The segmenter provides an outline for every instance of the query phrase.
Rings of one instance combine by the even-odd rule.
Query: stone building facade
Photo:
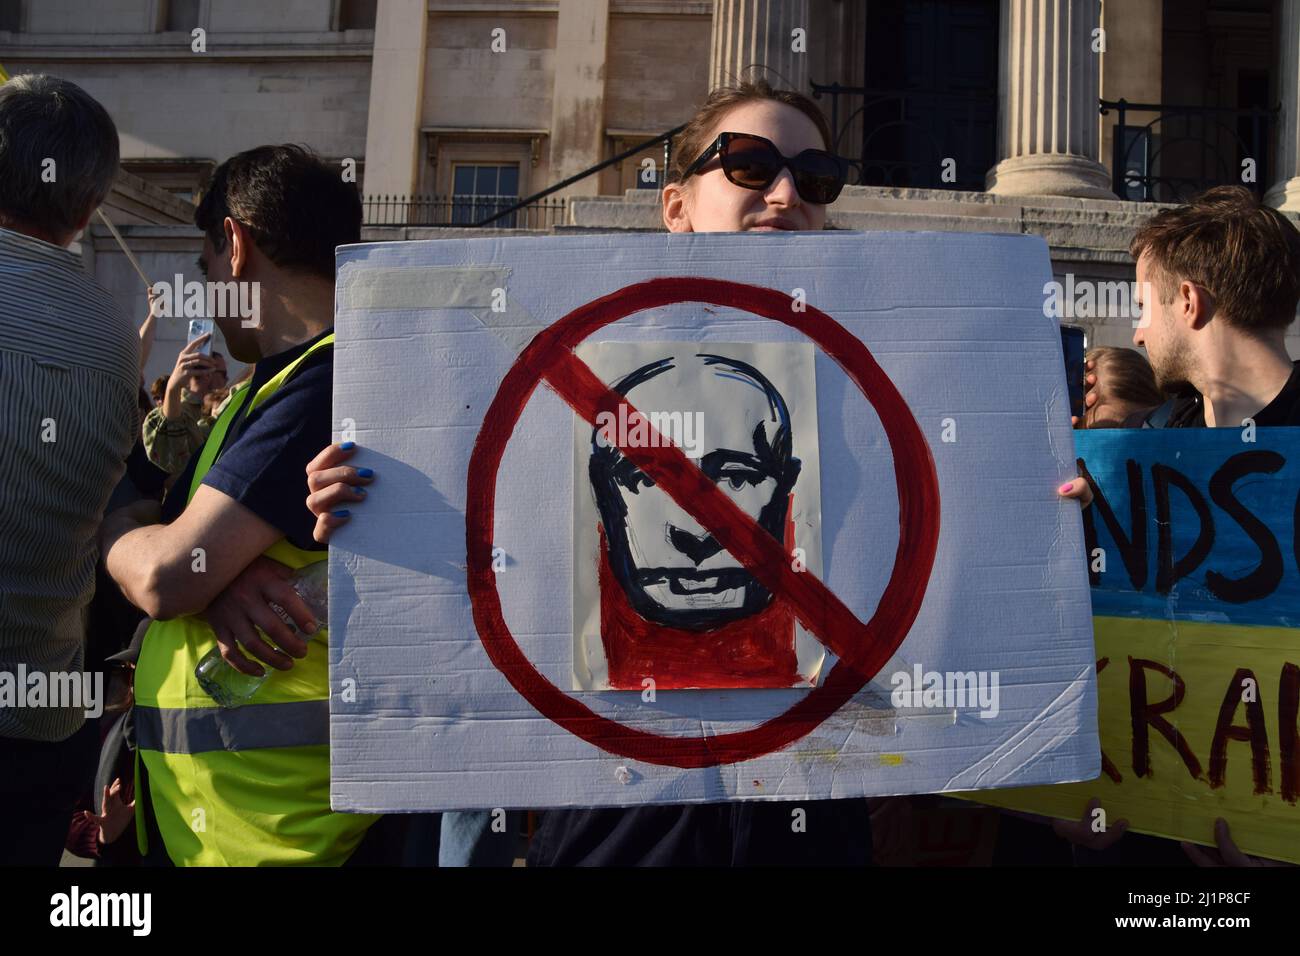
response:
[[[75,80],[107,105],[122,132],[123,169],[156,194],[156,216],[137,202],[124,230],[147,270],[193,278],[198,233],[177,224],[176,201],[193,202],[214,165],[238,150],[268,142],[303,142],[342,168],[351,159],[367,203],[367,239],[446,236],[519,198],[557,184],[683,123],[711,87],[755,68],[775,84],[815,93],[833,122],[837,149],[854,161],[854,182],[831,210],[836,228],[1033,232],[1046,238],[1061,279],[1131,280],[1128,239],[1155,200],[1174,200],[1212,182],[1245,182],[1279,209],[1300,212],[1300,0],[275,0],[0,0],[0,61],[10,73],[44,71]],[[547,202],[496,224],[536,235],[563,229],[654,229],[663,146],[657,143],[562,189]],[[98,227],[83,245],[89,267],[143,316],[141,285]],[[1125,344],[1132,334],[1127,322],[1082,316],[1094,343]],[[166,370],[182,330],[164,329],[148,371]]]

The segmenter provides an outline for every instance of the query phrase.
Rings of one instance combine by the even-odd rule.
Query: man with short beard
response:
[[[1242,427],[1249,419],[1257,426],[1300,425],[1300,374],[1286,351],[1285,338],[1300,299],[1300,233],[1285,215],[1260,203],[1242,186],[1210,189],[1187,205],[1159,212],[1138,231],[1129,248],[1136,261],[1143,316],[1132,341],[1146,350],[1161,390],[1177,395],[1145,419],[1147,427]]]

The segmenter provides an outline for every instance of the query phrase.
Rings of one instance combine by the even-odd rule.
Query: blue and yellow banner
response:
[[[1300,538],[1300,428],[1242,429],[1114,430],[1077,433],[1080,459],[1097,497],[1084,519],[1096,643],[1103,776],[1094,782],[980,793],[980,802],[1063,818],[1080,819],[1090,798],[1098,796],[1111,824],[1124,817],[1136,831],[1212,845],[1214,819],[1224,817],[1240,850],[1300,864]]]

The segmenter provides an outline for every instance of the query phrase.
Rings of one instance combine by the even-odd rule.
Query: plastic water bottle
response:
[[[249,702],[275,670],[266,665],[262,665],[264,672],[261,676],[247,675],[235,668],[222,659],[219,645],[207,653],[196,667],[195,676],[201,687],[222,707],[233,708]],[[328,561],[319,561],[300,569],[291,580],[292,586],[314,615],[319,629],[328,625],[327,601]],[[281,606],[269,605],[297,635],[300,630]]]

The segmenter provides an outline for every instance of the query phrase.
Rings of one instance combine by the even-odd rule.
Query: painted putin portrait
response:
[[[586,681],[584,687],[643,690],[651,680],[656,688],[808,686],[816,675],[799,656],[796,616],[781,595],[774,595],[685,508],[663,491],[621,449],[655,443],[672,444],[767,534],[781,542],[793,561],[807,560],[795,515],[811,517],[803,496],[819,477],[796,452],[796,447],[816,450],[815,439],[800,439],[790,399],[759,363],[774,365],[769,350],[756,345],[659,347],[638,344],[625,359],[646,358],[607,384],[626,401],[585,430],[585,460],[575,458],[575,495],[593,502],[595,523],[594,606],[585,609],[599,636],[598,647],[584,647],[586,659],[602,658],[605,681]],[[806,400],[809,383],[787,366],[782,377],[797,383],[800,398]],[[815,487],[806,494],[811,503],[818,501]]]

